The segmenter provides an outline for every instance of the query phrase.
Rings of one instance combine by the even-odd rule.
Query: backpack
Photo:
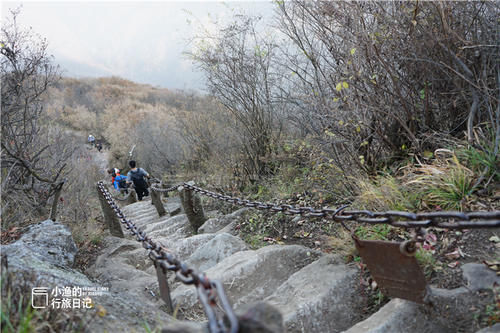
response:
[[[124,179],[120,179],[118,182],[118,187],[121,188],[125,188],[129,187],[127,185],[126,178],[122,178]]]
[[[115,181],[117,181],[119,189],[120,188],[126,188],[128,187],[126,182],[127,178],[125,176],[119,175],[115,178]]]
[[[138,171],[142,169],[138,169],[136,172],[130,171],[130,175],[135,187],[143,188],[147,188],[148,186],[147,182],[145,181],[144,176]]]

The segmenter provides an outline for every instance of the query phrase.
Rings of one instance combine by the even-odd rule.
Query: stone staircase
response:
[[[277,316],[267,312],[268,320],[279,321],[265,330],[261,329],[253,331],[284,332],[410,332],[455,332],[457,328],[441,317],[433,315],[423,306],[397,299],[392,301],[371,317],[362,322],[362,298],[357,294],[358,270],[354,265],[347,265],[337,256],[324,254],[302,246],[294,245],[273,245],[250,251],[247,246],[234,232],[234,226],[246,208],[229,215],[210,219],[199,230],[206,233],[195,234],[184,214],[159,217],[149,199],[122,207],[126,216],[155,240],[159,242],[192,268],[205,272],[209,278],[220,280],[236,312],[245,310],[251,304],[264,301],[280,311]],[[195,288],[175,281],[173,274],[169,274],[171,295],[177,315],[200,323],[181,324],[165,312],[166,308],[160,298],[156,272],[144,248],[124,230],[126,238],[109,237],[105,239],[106,248],[87,273],[92,277],[108,287],[114,293],[125,294],[143,307],[161,310],[154,320],[146,317],[149,327],[163,328],[167,332],[206,332],[203,313],[198,301]],[[163,202],[167,211],[173,211],[181,206],[179,199],[175,197]]]

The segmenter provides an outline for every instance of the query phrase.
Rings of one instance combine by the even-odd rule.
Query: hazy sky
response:
[[[61,1],[57,2],[18,2],[8,1],[2,3],[2,21],[10,15],[8,9],[17,7],[22,4],[21,14],[17,21],[24,27],[31,27],[49,41],[49,51],[65,71],[66,76],[78,77],[119,76],[136,82],[169,88],[188,89],[203,89],[203,81],[201,73],[197,73],[191,62],[182,55],[183,51],[189,50],[188,40],[200,24],[210,27],[210,22],[216,17],[221,21],[227,20],[236,10],[270,17],[273,5],[268,1],[201,1],[111,2],[94,1],[88,2]]]

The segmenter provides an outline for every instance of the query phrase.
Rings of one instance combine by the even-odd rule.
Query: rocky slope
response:
[[[208,277],[220,280],[237,313],[244,314],[243,318],[258,318],[263,326],[257,328],[253,326],[245,332],[439,332],[476,331],[470,308],[492,302],[492,283],[500,283],[499,278],[481,265],[464,267],[464,275],[469,285],[453,290],[432,289],[432,305],[420,305],[395,298],[368,319],[362,321],[361,298],[356,293],[357,267],[345,264],[338,256],[324,254],[299,245],[273,245],[251,251],[234,231],[237,221],[243,219],[246,208],[225,216],[218,216],[207,221],[196,235],[185,215],[159,217],[150,201],[145,200],[121,208],[128,218],[193,268],[206,272]],[[162,329],[166,332],[207,332],[206,323],[193,286],[183,285],[170,276],[170,288],[176,316],[194,321],[190,323],[179,321],[167,314],[165,305],[160,298],[156,272],[143,247],[124,230],[127,238],[107,237],[104,241],[106,248],[84,275],[71,268],[76,248],[67,229],[58,223],[46,221],[32,229],[15,243],[2,247],[2,252],[9,257],[9,270],[15,272],[34,270],[39,277],[37,285],[82,285],[108,287],[109,291],[93,299],[94,307],[98,314],[88,321],[88,330],[93,331],[145,331],[146,327]],[[167,211],[174,211],[181,205],[176,197],[164,201]]]

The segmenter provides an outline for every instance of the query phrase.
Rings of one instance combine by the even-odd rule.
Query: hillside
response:
[[[191,50],[184,53],[203,75],[207,94],[154,87],[118,77],[66,78],[48,53],[48,41],[29,29],[18,26],[17,9],[1,28],[1,156],[2,332],[60,331],[271,332],[453,332],[490,333],[500,326],[500,102],[500,78],[498,32],[499,3],[486,1],[460,2],[315,2],[298,0],[274,2],[272,24],[259,16],[234,12],[228,21],[211,21],[210,29],[201,29],[190,41]],[[56,296],[59,286],[103,287],[109,291],[99,298],[78,299],[80,313],[61,300],[60,312],[34,307],[33,287],[50,288]],[[149,194],[140,203],[131,185],[125,195],[111,185],[111,174],[116,167],[124,176],[135,164],[149,172]],[[92,134],[103,149],[86,141]]]

